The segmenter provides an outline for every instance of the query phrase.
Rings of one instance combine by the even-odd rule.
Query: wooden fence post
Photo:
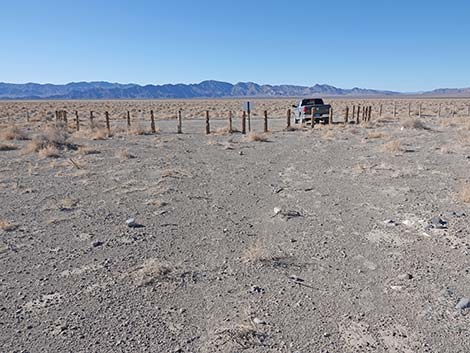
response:
[[[93,111],[90,111],[90,117],[89,115],[90,124],[90,128],[93,129],[94,127],[94,115]]]
[[[106,122],[106,126],[108,133],[108,137],[112,136],[111,135],[110,123],[109,114],[106,110],[105,115]]]
[[[383,110],[383,106],[384,105],[380,104],[379,109],[379,117],[383,116],[382,115]]]
[[[453,105],[452,112],[452,117],[455,117],[456,115],[456,109],[455,105]]]
[[[26,113],[27,122],[31,121],[30,120],[30,115],[28,110]]]
[[[313,106],[311,109],[311,128],[313,129],[315,125],[315,109]]]
[[[356,111],[356,107],[357,106],[353,105],[352,113],[351,118],[352,116],[352,120],[354,123]]]
[[[210,111],[206,110],[206,134],[210,134],[210,127],[209,112]]]
[[[155,111],[151,110],[151,130],[154,135],[156,133],[155,120],[154,116],[154,112]]]
[[[372,116],[372,111],[373,107],[371,106],[370,105],[369,114],[368,121],[370,121]]]
[[[349,106],[346,106],[346,109],[344,123],[346,123],[347,125],[349,118]]]
[[[242,134],[246,134],[246,111],[243,111],[242,116]]]
[[[290,128],[291,126],[291,109],[288,109],[287,112],[287,117],[286,115],[287,121],[287,126],[285,127]],[[470,105],[469,108],[470,110]]]
[[[232,111],[229,111],[229,132],[230,134],[233,133],[233,128],[232,115]]]
[[[80,129],[80,124],[79,115],[78,111],[75,111],[75,115],[76,127],[76,131],[79,131]]]
[[[130,111],[127,111],[127,128],[129,129],[131,126],[131,120]]]
[[[357,109],[356,124],[359,124],[360,122],[360,113],[361,107],[362,106],[358,105]]]
[[[393,111],[393,117],[396,118],[397,114],[397,109],[396,102],[394,102]]]
[[[438,118],[442,117],[441,116],[441,103],[439,103],[438,112]]]
[[[408,103],[408,116],[411,117],[411,103]]]
[[[177,115],[177,132],[178,134],[182,134],[182,112],[181,110],[182,109],[178,110]]]
[[[333,124],[333,107],[330,106],[329,113],[328,122],[329,124]]]
[[[268,112],[266,109],[264,112],[264,133],[267,133],[268,131]]]
[[[418,115],[419,113],[419,118],[423,117],[422,116],[422,103],[420,103],[419,106],[419,110]]]

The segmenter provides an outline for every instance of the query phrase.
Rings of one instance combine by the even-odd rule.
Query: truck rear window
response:
[[[323,105],[324,103],[322,99],[304,99],[303,98],[301,106],[312,105]]]

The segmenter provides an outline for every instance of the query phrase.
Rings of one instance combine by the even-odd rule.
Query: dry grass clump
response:
[[[381,132],[369,132],[367,136],[368,139],[378,139],[385,138],[387,135],[385,133]]]
[[[404,120],[401,125],[403,128],[410,129],[419,129],[430,130],[430,128],[425,125],[422,120],[415,118],[410,118],[405,120]]]
[[[10,125],[5,128],[0,134],[0,139],[5,140],[27,140],[28,136],[26,132],[25,132],[15,125]]]
[[[394,154],[400,153],[402,150],[401,142],[398,140],[393,140],[384,144],[384,151]]]
[[[95,148],[88,146],[80,146],[78,149],[78,153],[84,155],[100,154],[101,152]]]
[[[153,258],[145,260],[143,264],[135,268],[130,274],[132,278],[135,285],[139,287],[146,286],[150,285],[161,280],[166,279],[171,272],[170,268],[166,265],[161,263],[156,259]]]
[[[98,127],[98,128],[91,130],[88,134],[89,138],[93,140],[104,140],[109,139],[107,138],[111,136],[108,134],[108,130],[106,128]]]
[[[322,138],[327,140],[331,140],[335,139],[336,135],[334,131],[333,130],[329,128],[329,129],[324,130],[323,135],[322,133]]]
[[[36,152],[40,153],[40,156],[44,158],[51,157],[56,157],[60,156],[60,151],[68,147],[68,142],[69,134],[64,130],[54,126],[46,126],[43,131],[34,137],[26,147],[26,152]]]
[[[153,133],[152,131],[141,127],[142,126],[137,126],[130,128],[128,131],[129,134],[134,135],[152,135]],[[160,133],[160,129],[159,128],[155,128],[156,133]]]
[[[128,149],[117,150],[116,157],[117,157],[121,159],[131,159],[136,158],[136,156],[130,153]]]
[[[17,229],[18,227],[18,226],[4,219],[0,219],[0,230],[7,232],[13,231]]]
[[[62,154],[62,152],[56,147],[52,145],[49,145],[45,147],[40,149],[38,152],[38,154],[41,159],[50,158],[59,158]]]
[[[460,193],[460,197],[462,201],[466,203],[470,203],[470,183],[467,183],[463,188],[461,192]]]
[[[459,116],[461,117],[456,117],[444,119],[442,119],[440,123],[441,127],[459,127],[464,130],[470,130],[470,117],[465,117]]]
[[[269,250],[266,245],[259,241],[257,241],[246,249],[241,258],[242,261],[253,265],[260,264],[266,265],[267,264],[273,264],[275,265],[280,264],[287,258],[282,254],[276,254]]]
[[[264,133],[250,132],[245,138],[246,141],[251,142],[268,142],[269,140],[266,134]]]
[[[254,325],[240,324],[232,328],[225,329],[218,332],[218,334],[222,334],[228,337],[228,339],[244,350],[257,347],[264,345],[267,338],[267,334],[261,332],[254,327]]]
[[[58,205],[59,210],[64,211],[69,211],[75,209],[78,204],[79,201],[75,199],[69,198],[71,197],[67,197],[63,199]]]
[[[0,144],[0,151],[9,151],[16,150],[19,148],[14,145],[8,144]]]

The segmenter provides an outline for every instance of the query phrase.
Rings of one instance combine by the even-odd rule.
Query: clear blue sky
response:
[[[360,87],[409,91],[425,90],[440,87],[470,87],[470,1],[398,0],[332,0],[328,1],[208,0],[113,0],[0,0],[0,82],[17,82],[64,83],[72,81],[106,81],[144,84],[193,83],[208,79],[232,82],[245,81],[274,84],[286,83],[307,85],[326,83],[345,88]]]

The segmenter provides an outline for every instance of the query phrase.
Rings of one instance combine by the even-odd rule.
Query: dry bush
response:
[[[8,232],[16,230],[18,227],[18,226],[4,219],[0,219],[0,230]]]
[[[243,324],[239,324],[232,328],[225,329],[218,332],[218,334],[222,334],[228,337],[224,339],[227,340],[227,338],[238,346],[242,348],[243,350],[257,347],[265,345],[265,341],[267,338],[267,334],[259,331],[252,325]]]
[[[463,202],[468,203],[470,203],[470,183],[467,183],[462,189],[460,193],[460,198]]]
[[[269,140],[266,134],[264,133],[250,132],[245,138],[246,141],[251,142],[268,142]]]
[[[232,131],[229,130],[231,129],[227,126],[228,127],[220,128],[217,129],[213,132],[211,133],[214,135],[226,135],[232,133],[239,133],[239,132],[236,128],[232,128]]]
[[[130,153],[128,149],[117,150],[116,157],[117,157],[121,159],[131,159],[136,158],[136,156]]]
[[[409,118],[405,120],[404,120],[401,125],[403,128],[410,129],[419,129],[430,130],[430,128],[425,125],[422,121],[422,120],[415,118]]]
[[[241,261],[255,265],[256,264],[277,264],[282,262],[286,257],[282,254],[275,254],[267,248],[267,246],[258,240],[246,249],[241,257]]]
[[[101,152],[98,150],[92,147],[86,146],[80,146],[78,149],[78,153],[84,155],[100,154]]]
[[[152,258],[146,260],[143,264],[137,267],[132,271],[131,271],[130,275],[133,280],[134,284],[139,287],[150,285],[154,283],[162,280],[167,278],[171,271],[169,266],[161,263],[156,259]]]
[[[38,152],[45,149],[49,150],[42,153],[46,156],[48,152],[52,153],[52,152],[63,149],[68,147],[68,142],[69,134],[64,130],[54,126],[46,126],[41,133],[37,134],[30,142],[26,147],[26,152]]]
[[[401,142],[398,140],[393,140],[384,144],[384,151],[394,154],[400,153],[402,151]]]
[[[16,150],[19,148],[14,145],[8,144],[0,144],[0,151],[9,151]]]
[[[464,130],[470,130],[470,117],[454,117],[452,118],[442,119],[440,123],[441,127],[459,127],[463,129]]]
[[[330,128],[323,131],[322,138],[327,140],[331,140],[335,139],[336,135],[334,131]]]
[[[109,139],[107,138],[111,136],[108,134],[108,130],[105,128],[100,127],[90,131],[88,134],[89,138],[93,140],[104,140]]]
[[[368,139],[378,139],[385,138],[387,135],[382,132],[369,132],[367,136]]]
[[[28,136],[26,132],[25,132],[15,125],[10,125],[5,128],[0,134],[0,139],[5,140],[27,140]]]
[[[78,204],[78,200],[70,198],[71,197],[65,197],[58,205],[58,209],[62,211],[69,211],[74,209]]]
[[[139,126],[137,126],[130,129],[129,129],[128,133],[132,135],[149,135],[153,134],[151,130],[143,128]],[[160,132],[160,128],[156,128],[156,133],[158,133]]]
[[[38,154],[41,159],[50,158],[59,158],[62,154],[60,150],[56,147],[52,145],[50,145],[43,148],[38,151]]]

